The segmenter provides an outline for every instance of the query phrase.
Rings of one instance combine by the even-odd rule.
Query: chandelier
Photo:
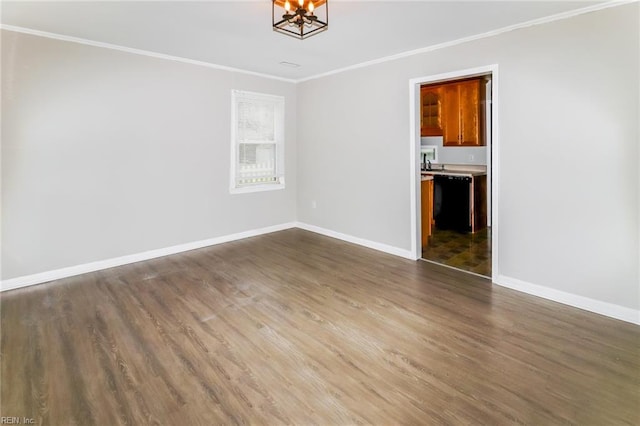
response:
[[[273,30],[296,38],[303,39],[328,29],[328,0],[309,0],[272,0],[272,18]]]

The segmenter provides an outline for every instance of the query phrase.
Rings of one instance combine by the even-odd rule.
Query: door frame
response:
[[[420,85],[427,83],[434,83],[463,78],[491,74],[492,91],[490,164],[488,164],[488,175],[490,179],[491,191],[491,220],[491,279],[493,283],[499,275],[498,250],[499,223],[498,218],[499,206],[499,112],[499,77],[498,64],[483,66],[409,79],[410,119],[410,175],[411,251],[412,257],[416,260],[421,259],[421,225],[420,221],[421,197],[420,187],[421,183],[420,164],[419,166],[421,141],[419,124],[420,100]]]

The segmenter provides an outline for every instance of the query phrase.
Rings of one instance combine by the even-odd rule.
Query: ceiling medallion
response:
[[[287,0],[272,0],[272,14],[273,30],[299,39],[303,39],[319,33],[328,29],[328,0]]]

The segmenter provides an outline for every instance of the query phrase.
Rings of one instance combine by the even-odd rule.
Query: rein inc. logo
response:
[[[35,424],[35,422],[34,418],[24,417],[15,417],[4,416],[0,417],[0,424]]]

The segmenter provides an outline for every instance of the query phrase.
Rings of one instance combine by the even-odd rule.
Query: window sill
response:
[[[256,185],[237,187],[230,187],[230,194],[239,194],[248,193],[269,191],[276,190],[281,190],[285,188],[285,183],[280,183],[278,184],[270,184]]]

